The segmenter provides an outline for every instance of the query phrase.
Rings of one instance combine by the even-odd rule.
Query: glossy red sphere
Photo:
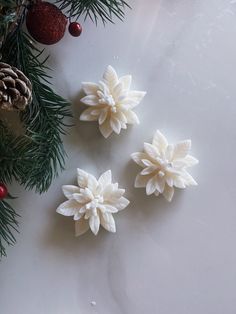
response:
[[[77,37],[79,37],[81,35],[82,31],[82,27],[79,23],[75,22],[73,22],[69,24],[69,32],[72,36]]]
[[[0,183],[0,200],[5,198],[8,194],[8,191],[6,186],[4,185],[6,184]]]

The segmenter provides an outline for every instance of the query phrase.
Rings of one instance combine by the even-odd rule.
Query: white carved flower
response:
[[[165,137],[160,131],[156,131],[152,144],[144,143],[144,152],[133,153],[131,156],[134,161],[144,169],[137,176],[135,182],[135,187],[139,188],[142,187],[146,187],[146,194],[150,195],[154,193],[157,196],[162,193],[168,201],[172,200],[174,193],[174,187],[180,188],[184,188],[191,185],[197,185],[196,181],[192,177],[187,171],[188,168],[198,163],[198,160],[188,154],[191,147],[191,141],[189,140],[182,141],[174,145],[168,143]]]
[[[118,78],[116,71],[110,66],[108,66],[101,81],[97,84],[89,82],[82,83],[82,87],[86,95],[80,101],[89,106],[89,108],[83,111],[80,117],[80,120],[85,121],[98,121],[100,131],[105,138],[109,137],[113,131],[118,135],[122,129],[126,129],[128,124],[140,123],[137,115],[133,112],[133,108],[137,106],[145,95],[146,92],[129,90],[130,88],[132,77],[128,75]]]
[[[68,200],[61,204],[56,211],[65,216],[74,216],[75,224],[75,230],[76,236],[82,235],[84,233],[90,228],[96,236],[99,230],[100,224],[107,230],[111,232],[116,232],[116,225],[112,214],[116,213],[128,206],[129,202],[123,195],[126,190],[118,188],[118,183],[112,183],[112,175],[110,170],[107,171],[100,176],[98,180],[92,175],[80,169],[77,169],[77,174],[78,186],[68,185],[64,185],[62,189],[65,196]]]

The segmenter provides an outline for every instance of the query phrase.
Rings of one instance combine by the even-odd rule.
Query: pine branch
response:
[[[112,19],[114,15],[115,16],[122,20],[124,19],[124,13],[125,7],[131,8],[126,1],[122,0],[57,0],[54,2],[59,4],[61,9],[64,10],[69,17],[78,19],[81,15],[85,15],[85,19],[88,17],[97,24],[99,17],[104,24],[108,21],[113,23]]]
[[[14,209],[9,205],[9,203],[3,200],[0,200],[0,257],[5,256],[6,256],[6,252],[5,247],[7,245],[13,245],[16,241],[15,237],[13,233],[14,233],[15,230],[17,232],[18,223],[17,221],[17,217],[19,217],[16,213]]]
[[[15,66],[24,72],[27,77],[31,80],[33,88],[33,102],[23,114],[21,114],[21,119],[26,129],[25,136],[18,140],[17,155],[20,159],[17,159],[17,165],[16,174],[13,174],[21,184],[25,185],[29,189],[35,188],[37,192],[43,192],[48,189],[54,177],[58,175],[58,170],[64,169],[64,161],[65,153],[62,142],[61,135],[65,133],[65,124],[62,119],[72,116],[68,108],[69,103],[61,97],[53,92],[53,90],[48,86],[50,77],[46,73],[47,69],[45,65],[46,59],[40,62],[43,52],[36,48],[30,37],[19,27],[15,31],[8,36],[4,45],[2,52],[4,61]]]

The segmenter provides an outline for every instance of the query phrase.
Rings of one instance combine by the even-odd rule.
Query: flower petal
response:
[[[62,189],[64,196],[65,194],[65,197],[69,199],[73,199],[73,194],[75,193],[79,193],[80,191],[79,187],[71,185],[65,185],[61,187],[63,188]]]
[[[80,193],[77,193],[73,194],[73,197],[77,202],[78,203],[82,205],[90,201],[90,199],[87,195],[83,193],[84,194]]]
[[[98,181],[97,180],[93,175],[89,174],[88,177],[88,189],[92,190],[90,191],[95,191],[98,185]]]
[[[89,95],[94,94],[92,95],[96,94],[99,88],[99,85],[91,82],[82,82],[82,88],[85,93],[85,94]]]
[[[109,170],[105,172],[99,177],[98,181],[100,185],[101,184],[102,186],[106,186],[107,184],[111,184],[112,179],[112,175],[111,170]]]
[[[94,109],[95,108],[88,108],[86,109],[81,113],[80,118],[81,121],[97,121],[98,119],[98,117],[92,114],[92,113]]]
[[[166,149],[168,145],[167,139],[165,137],[159,130],[157,130],[154,135],[153,141],[152,143],[158,150],[159,151],[163,153]]]
[[[128,125],[129,124],[139,124],[140,122],[138,117],[132,110],[128,110],[124,112],[124,113],[126,117]]]
[[[116,213],[118,212],[118,209],[116,207],[109,204],[104,204],[104,208],[103,212]]]
[[[81,219],[76,221],[75,224],[75,235],[76,237],[81,235],[88,231],[89,229],[89,225],[88,221],[82,218]]]
[[[108,113],[108,108],[105,108],[100,111],[100,115],[98,121],[100,125],[103,124],[107,117]]]
[[[157,149],[153,145],[148,143],[144,143],[144,151],[153,159],[157,159],[155,158],[159,157]]]
[[[176,159],[182,158],[186,157],[186,156],[191,148],[191,140],[184,140],[186,141],[182,141],[174,145],[173,154],[173,160]]]
[[[106,138],[107,138],[112,134],[113,130],[110,125],[110,120],[108,119],[106,119],[106,121],[100,125],[99,124],[99,129],[102,135]]]
[[[118,211],[122,210],[128,206],[130,202],[129,200],[122,196],[119,200],[116,201],[114,205],[118,210]]]
[[[85,104],[89,106],[95,106],[99,104],[99,100],[97,96],[93,95],[88,95],[84,97],[83,97],[80,101]]]
[[[122,96],[123,92],[123,87],[122,83],[120,83],[118,82],[114,87],[112,91],[112,94],[115,101],[117,102],[120,96]]]
[[[131,75],[128,75],[120,77],[119,82],[122,83],[123,87],[125,90],[129,90],[131,85],[132,80],[132,76]]]
[[[178,188],[183,189],[186,187],[183,179],[179,176],[178,175],[175,179],[174,177],[174,186]]]
[[[157,182],[157,175],[153,176],[152,179],[151,177],[147,183],[146,188],[146,193],[147,195],[151,195],[156,190]]]
[[[170,186],[166,185],[164,191],[163,190],[163,195],[167,201],[171,202],[172,199],[174,194],[174,188],[172,187],[168,187]]]
[[[62,215],[67,216],[72,216],[78,211],[80,207],[78,203],[74,200],[71,199],[71,200],[66,201],[61,204],[56,210],[56,212]]]
[[[140,174],[143,175],[148,175],[154,172],[157,168],[157,167],[153,165],[154,166],[149,166],[142,170]]]
[[[189,167],[190,167],[195,165],[199,163],[199,161],[197,159],[190,155],[187,155],[183,160],[188,168]]]
[[[96,216],[94,216],[94,215],[90,217],[89,220],[89,225],[92,232],[96,235],[97,235],[99,230],[100,224],[100,219],[98,215]]]
[[[134,186],[136,187],[134,188],[140,188],[145,187],[150,178],[150,176],[143,176],[140,174],[139,173],[136,177]]]
[[[144,167],[145,166],[142,160],[147,158],[147,157],[146,153],[140,152],[134,152],[136,153],[132,153],[131,156],[131,157],[135,163],[136,163],[142,167]]]
[[[156,183],[156,189],[160,192],[158,193],[163,193],[165,186],[165,179],[163,178],[161,178],[157,176],[157,179],[155,183]]]
[[[85,188],[87,186],[88,180],[88,173],[83,170],[79,168],[77,168],[77,180],[78,184],[81,188]]]
[[[186,185],[191,186],[195,186],[199,185],[197,183],[191,175],[186,171],[184,171],[182,175],[182,177]]]
[[[101,216],[101,224],[107,231],[115,233],[116,232],[116,228],[115,221],[111,213],[103,213]]]
[[[140,91],[130,91],[128,94],[128,98],[131,98],[134,102],[135,100],[136,104],[139,104],[146,94],[146,92]]]
[[[105,71],[103,77],[104,80],[110,88],[111,90],[118,82],[118,78],[117,74],[115,70],[112,66],[109,65]]]
[[[110,119],[110,125],[113,130],[116,134],[119,134],[121,130],[121,124],[119,120],[113,117]]]

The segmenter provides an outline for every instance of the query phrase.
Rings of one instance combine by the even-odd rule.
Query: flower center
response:
[[[102,196],[98,196],[96,197],[90,202],[86,204],[86,209],[89,210],[96,211],[96,210],[99,205],[100,204],[104,202],[104,200]]]
[[[114,112],[116,112],[117,108],[116,110],[116,104],[114,99],[112,95],[110,94],[103,94],[100,96],[99,103],[101,104],[105,104],[111,107],[111,111]]]

